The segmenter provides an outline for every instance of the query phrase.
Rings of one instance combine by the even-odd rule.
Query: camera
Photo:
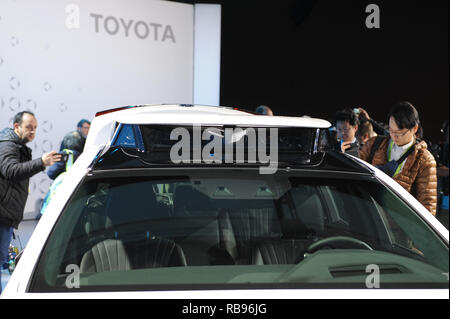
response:
[[[350,148],[359,147],[359,142],[355,141],[357,142],[354,142],[350,144]]]

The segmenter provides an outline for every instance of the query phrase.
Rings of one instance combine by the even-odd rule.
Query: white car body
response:
[[[40,220],[25,249],[18,264],[1,296],[3,298],[131,298],[180,299],[311,299],[348,298],[355,299],[402,298],[449,298],[449,289],[292,289],[224,290],[160,291],[131,292],[79,292],[49,293],[29,293],[27,289],[38,261],[48,238],[66,203],[84,176],[89,173],[88,167],[104,146],[110,142],[113,136],[116,123],[175,124],[195,124],[205,126],[216,124],[230,124],[246,126],[279,126],[328,128],[331,124],[324,120],[301,117],[259,116],[228,108],[217,108],[202,106],[196,106],[181,108],[176,105],[163,106],[139,107],[117,111],[94,118],[92,122],[89,134],[84,151],[70,170],[60,186],[60,190],[50,203],[45,213]],[[441,236],[448,246],[449,231],[433,216],[411,195],[392,179],[376,168],[358,159],[362,164],[367,166],[374,171],[376,176],[401,197],[414,206],[421,218]]]

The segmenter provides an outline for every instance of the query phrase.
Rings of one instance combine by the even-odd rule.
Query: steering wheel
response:
[[[306,253],[311,254],[319,250],[324,249],[361,249],[374,250],[368,244],[358,239],[350,237],[342,236],[334,236],[319,240],[313,243],[307,248]]]

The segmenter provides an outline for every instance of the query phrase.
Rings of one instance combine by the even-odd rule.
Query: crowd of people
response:
[[[448,215],[449,207],[448,201],[449,195],[449,155],[448,142],[449,138],[448,119],[444,122],[441,131],[445,137],[445,141],[437,145],[425,141],[418,111],[410,102],[403,101],[394,105],[390,110],[386,119],[387,124],[373,120],[364,108],[347,108],[337,111],[333,119],[334,125],[330,130],[335,150],[355,156],[375,166],[391,177],[409,192],[426,208],[448,229],[449,221]],[[262,115],[274,115],[273,111],[266,105],[261,105],[256,108],[255,112]]]
[[[448,154],[448,143],[449,137],[448,120],[445,121],[441,130],[446,140],[437,145],[425,141],[418,111],[411,103],[403,101],[394,105],[389,112],[386,119],[388,124],[372,120],[364,108],[344,109],[337,112],[334,119],[335,129],[335,150],[356,156],[380,169],[391,177],[409,192],[426,208],[448,229],[448,169],[449,165]]]
[[[418,112],[411,103],[403,101],[394,105],[386,117],[388,124],[372,120],[365,108],[359,108],[338,110],[334,118],[334,125],[330,130],[336,151],[347,153],[360,158],[377,167],[390,176],[408,191],[448,229],[449,161],[448,143],[449,139],[448,120],[445,121],[441,130],[445,137],[445,142],[435,148],[425,142]],[[14,115],[13,128],[6,128],[0,131],[0,266],[1,270],[8,266],[8,252],[14,228],[18,227],[23,218],[23,213],[28,194],[29,179],[34,175],[47,169],[48,176],[54,181],[43,203],[42,213],[52,194],[52,189],[76,160],[83,150],[90,126],[90,122],[84,119],[78,122],[77,130],[70,132],[63,138],[59,152],[53,151],[43,154],[40,158],[32,159],[32,151],[26,144],[32,141],[35,137],[38,122],[34,114],[27,110]],[[274,113],[267,105],[259,105],[254,113],[273,117]]]

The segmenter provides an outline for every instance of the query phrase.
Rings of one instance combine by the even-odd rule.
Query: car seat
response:
[[[174,241],[158,237],[136,242],[124,242],[118,239],[107,239],[97,244],[85,253],[81,261],[80,268],[81,272],[125,271],[132,269],[163,267],[186,266],[186,260],[183,251]]]

